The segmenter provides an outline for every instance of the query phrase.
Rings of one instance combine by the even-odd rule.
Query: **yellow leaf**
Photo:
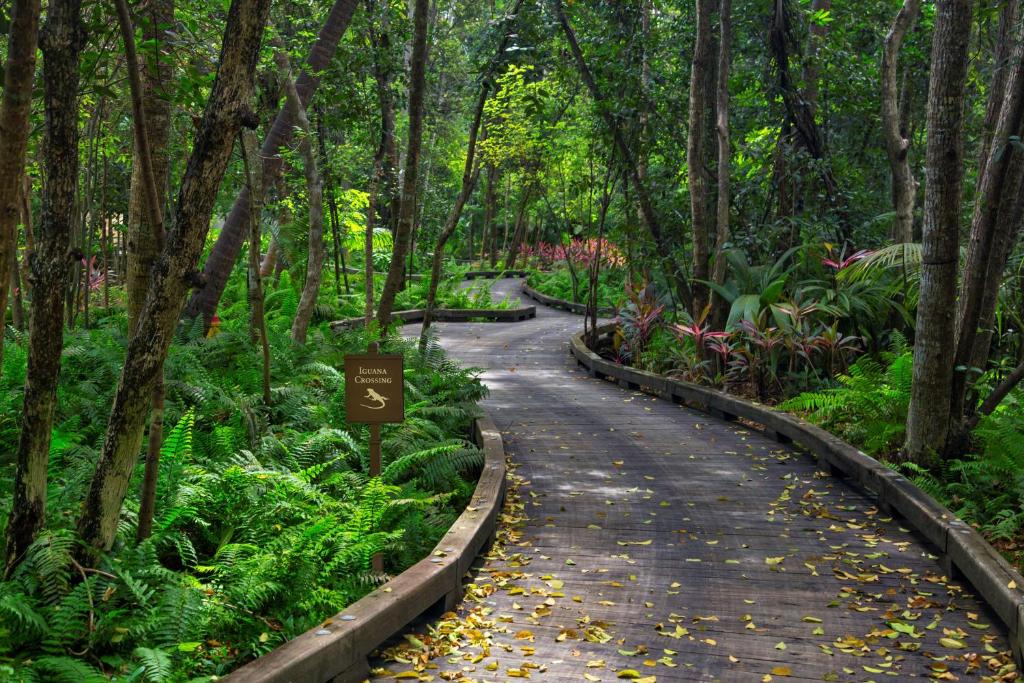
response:
[[[397,679],[419,679],[419,674],[414,671],[406,671],[395,675],[394,678]]]
[[[787,666],[777,666],[771,669],[771,673],[776,676],[787,677],[791,676],[792,672],[791,668]]]
[[[641,677],[641,674],[637,670],[633,669],[622,669],[617,674],[617,678],[624,679],[637,679]]]
[[[600,681],[600,677],[588,673],[584,673],[583,676],[585,680],[593,682]]]

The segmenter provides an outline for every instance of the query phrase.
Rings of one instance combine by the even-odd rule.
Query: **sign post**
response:
[[[344,357],[346,414],[349,422],[368,424],[370,432],[369,447],[371,478],[381,475],[381,424],[404,422],[404,359],[402,355],[380,355],[377,342],[370,342],[367,355],[348,355]],[[383,558],[379,553],[373,556],[373,570],[379,573],[383,571]]]

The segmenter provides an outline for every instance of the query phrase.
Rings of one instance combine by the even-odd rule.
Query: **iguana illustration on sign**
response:
[[[379,355],[371,353],[363,355],[349,355],[345,357],[346,412],[349,422],[376,424],[400,422],[404,421],[403,355]]]

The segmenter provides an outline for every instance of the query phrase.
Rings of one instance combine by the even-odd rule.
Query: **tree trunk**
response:
[[[639,170],[632,148],[628,143],[618,120],[609,108],[604,106],[604,97],[586,62],[574,31],[567,18],[561,0],[552,0],[556,16],[561,26],[581,76],[589,91],[607,127],[612,135],[615,146],[625,166],[636,193],[643,218],[650,234],[661,254],[666,278],[674,283],[679,299],[691,305],[693,300],[690,284],[682,265],[676,257],[674,246],[668,236],[663,230],[644,180],[640,177]]]
[[[730,221],[731,187],[730,183],[731,157],[730,122],[729,112],[730,102],[729,77],[731,68],[732,14],[732,0],[720,0],[719,14],[720,22],[716,101],[715,105],[718,165],[717,170],[716,239],[711,280],[720,285],[724,284],[726,275],[725,249],[731,238]],[[727,303],[716,293],[712,293],[712,320],[716,328],[720,329],[724,326],[727,316]]]
[[[309,239],[306,278],[291,329],[291,339],[297,343],[306,344],[308,327],[314,311],[319,293],[326,254],[324,238],[322,181],[313,147],[309,121],[294,84],[286,52],[278,51],[276,58],[279,72],[284,83],[288,107],[302,134],[298,146],[303,162],[307,191]]]
[[[367,0],[371,14],[379,14],[379,33],[374,26],[372,18],[369,32],[371,44],[374,48],[373,67],[381,116],[381,143],[383,147],[383,155],[381,159],[381,178],[378,184],[378,191],[385,201],[378,201],[378,212],[382,219],[382,223],[394,234],[397,229],[401,200],[398,177],[399,157],[396,129],[396,119],[393,87],[394,71],[391,56],[391,37],[389,11],[387,2],[378,5],[377,0]]]
[[[6,531],[6,557],[5,576],[9,577],[45,522],[48,460],[63,342],[63,298],[68,276],[70,236],[75,213],[75,200],[79,163],[78,97],[80,52],[85,42],[85,32],[81,19],[81,0],[50,0],[46,22],[40,34],[43,63],[45,122],[42,151],[45,177],[41,223],[31,262],[32,296],[28,360],[12,507]]]
[[[696,0],[696,34],[691,72],[689,99],[689,125],[687,151],[687,175],[689,188],[693,237],[693,300],[689,307],[698,316],[708,303],[708,287],[700,281],[709,280],[709,240],[714,228],[715,215],[710,211],[710,151],[706,134],[709,126],[708,116],[715,74],[714,70],[711,16],[716,0]]]
[[[17,251],[17,244],[10,252],[10,287],[12,318],[12,322],[15,328],[20,331],[25,330],[25,315],[21,287],[20,269]]]
[[[165,187],[169,163],[167,150],[170,134],[170,105],[163,92],[171,77],[170,61],[160,54],[170,42],[168,32],[174,21],[173,0],[154,1],[147,6],[143,30],[145,41],[150,42],[155,53],[146,60],[143,80],[139,77],[140,66],[135,47],[134,30],[125,0],[116,0],[119,22],[125,49],[132,104],[134,139],[135,143],[129,208],[128,295],[129,330],[135,329],[144,298],[148,292],[153,264],[164,243],[164,198],[161,189]],[[136,538],[141,541],[150,536],[154,514],[163,428],[164,395],[162,368],[153,388],[151,403],[152,408]]]
[[[828,34],[828,23],[819,23],[812,20],[809,27],[808,49],[804,72],[805,88],[805,100],[813,115],[816,115],[819,101],[819,90],[820,70],[819,55],[821,46]],[[812,13],[831,11],[832,0],[812,0],[810,9]]]
[[[435,308],[437,291],[440,280],[445,246],[457,227],[465,205],[476,186],[479,175],[479,167],[475,159],[477,139],[488,94],[489,85],[486,77],[481,86],[470,129],[461,188],[454,205],[437,240],[432,257],[430,279],[420,338],[420,349],[425,348],[427,342]],[[501,54],[507,44],[508,34],[506,33],[501,40],[498,53]],[[517,0],[512,12],[516,14],[523,0]]]
[[[1024,32],[1018,26],[1012,34],[1012,56],[1005,81],[1005,93],[991,93],[1002,102],[990,145],[990,154],[979,174],[980,178],[973,215],[958,311],[957,339],[954,375],[950,409],[952,418],[957,421],[964,415],[967,389],[983,369],[986,359],[976,366],[978,358],[975,349],[982,317],[988,317],[983,302],[996,300],[1007,255],[1014,250],[1010,235],[1016,233],[1019,224],[1005,220],[1014,213],[1013,207],[1020,202],[1021,177],[1024,172],[1024,155],[1013,142],[1019,143],[1024,115]],[[1001,247],[998,253],[993,247],[997,245]]]
[[[340,295],[340,286],[343,278],[346,294],[351,294],[345,254],[339,232],[339,216],[335,192],[336,188],[332,180],[331,168],[327,151],[323,109],[317,108],[317,133],[320,161],[323,166],[323,173],[328,210],[330,219],[333,251],[333,261],[335,281],[335,295]]]
[[[922,464],[944,447],[949,427],[953,364],[949,354],[955,343],[956,282],[959,262],[959,223],[962,199],[964,102],[969,40],[973,5],[972,0],[937,0],[927,114],[926,184],[920,293],[917,315],[912,392],[908,413],[905,457]]]
[[[528,216],[526,211],[533,192],[533,188],[532,184],[528,184],[523,189],[523,193],[521,197],[511,238],[508,242],[506,256],[504,266],[505,271],[514,269],[525,233],[525,225],[528,221]]]
[[[249,297],[251,309],[251,326],[254,332],[254,341],[258,341],[261,347],[262,361],[262,387],[264,404],[268,406],[272,403],[270,368],[270,350],[265,319],[265,302],[260,273],[261,220],[263,191],[259,184],[261,179],[256,166],[258,156],[258,143],[255,132],[248,130],[242,130],[240,147],[251,204],[249,213],[250,217],[248,280]]]
[[[491,267],[493,268],[496,261],[497,223],[496,219],[497,197],[497,186],[500,180],[498,167],[493,164],[488,164],[487,173],[487,185],[485,190],[484,205],[485,212],[481,250],[481,268],[488,253],[491,258]]]
[[[87,547],[95,552],[110,548],[114,540],[119,514],[138,454],[149,400],[171,343],[188,288],[196,279],[194,273],[206,238],[216,197],[237,135],[242,123],[253,127],[259,122],[250,107],[253,77],[271,0],[233,0],[229,9],[217,74],[180,186],[173,227],[168,233],[165,247],[154,267],[151,287],[129,341],[128,350],[110,414],[103,445],[77,529]],[[96,554],[85,552],[84,561],[95,562]]]
[[[895,215],[891,235],[894,242],[901,243],[913,243],[913,210],[917,186],[912,171],[909,159],[910,140],[902,126],[897,80],[899,54],[903,40],[918,16],[921,0],[904,0],[904,4],[898,13],[885,39],[882,58],[881,77],[882,84],[881,107],[883,135],[891,172],[892,199]]]
[[[3,323],[6,313],[8,283],[13,281],[17,274],[10,270],[12,262],[17,263],[17,228],[20,211],[20,199],[29,131],[29,121],[34,80],[40,7],[40,0],[13,0],[11,10],[7,60],[4,67],[4,86],[0,111],[0,372],[3,365]]]
[[[170,104],[163,91],[171,78],[171,61],[153,54],[145,60],[144,69],[139,64],[134,41],[134,31],[125,0],[116,0],[126,54],[131,94],[135,141],[128,217],[128,271],[126,284],[128,307],[129,330],[134,328],[149,287],[152,268],[161,248],[164,237],[164,198],[160,190],[165,187],[169,164]],[[174,22],[174,2],[167,0],[147,3],[142,28],[143,39],[152,44],[152,51],[162,53],[169,43],[168,33]],[[140,68],[145,78],[139,79]]]
[[[388,327],[395,297],[403,284],[405,263],[409,252],[413,225],[415,218],[417,183],[422,139],[424,112],[425,75],[427,56],[427,31],[429,0],[415,0],[413,24],[413,45],[410,69],[409,116],[409,136],[407,149],[399,220],[393,243],[392,259],[378,307],[377,318],[382,329]]]
[[[247,213],[250,203],[244,188],[235,200],[203,269],[203,287],[193,294],[185,310],[185,316],[191,318],[203,315],[207,326],[213,316],[248,232],[249,221]],[[296,80],[295,85],[304,107],[308,106],[318,86],[322,72],[326,69],[334,55],[338,44],[348,27],[359,0],[335,0],[316,41],[310,51],[306,66]],[[261,187],[267,188],[273,185],[282,168],[281,150],[290,144],[296,122],[288,113],[288,107],[283,107],[278,113],[260,151],[263,166]]]

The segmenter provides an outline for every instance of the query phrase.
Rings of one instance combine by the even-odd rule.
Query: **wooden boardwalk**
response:
[[[456,611],[399,639],[373,665],[378,680],[557,681],[878,681],[936,677],[947,680],[982,680],[1009,664],[1009,646],[998,620],[963,586],[944,577],[939,564],[921,540],[852,487],[817,470],[812,458],[786,449],[754,431],[586,376],[567,353],[567,337],[582,326],[582,318],[538,306],[537,319],[520,323],[438,324],[441,341],[455,359],[481,368],[492,393],[486,405],[502,433],[515,470],[514,497],[507,506],[498,546],[474,570],[466,598]],[[508,280],[494,284],[498,298],[519,285]]]

